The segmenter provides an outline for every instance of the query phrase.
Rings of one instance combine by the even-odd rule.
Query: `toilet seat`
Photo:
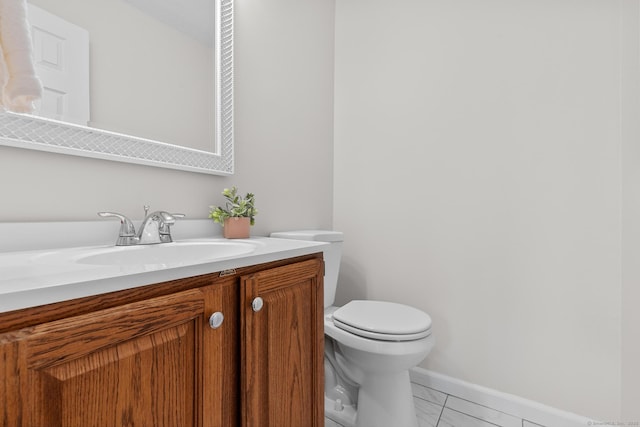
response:
[[[431,334],[431,319],[429,315],[415,308],[401,304],[380,301],[360,300],[354,300],[339,308],[333,312],[332,320],[336,327],[361,337],[384,341],[410,341],[425,338]]]

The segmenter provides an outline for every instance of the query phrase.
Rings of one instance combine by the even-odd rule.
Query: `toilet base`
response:
[[[355,427],[356,423],[356,417],[357,413],[355,407],[352,405],[341,405],[336,403],[336,401],[325,396],[325,417],[345,427]]]
[[[370,376],[358,390],[358,410],[352,405],[343,405],[325,396],[325,416],[331,420],[345,427],[386,427],[390,426],[405,427],[418,427],[412,391],[408,371],[391,375]]]
[[[357,413],[355,427],[386,427],[390,426],[403,427],[418,427],[410,380],[408,371],[403,371],[399,373],[375,375],[367,375],[361,385],[358,392]]]

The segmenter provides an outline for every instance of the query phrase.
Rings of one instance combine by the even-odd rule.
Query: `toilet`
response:
[[[325,375],[325,417],[345,427],[418,427],[408,370],[418,365],[428,354],[435,344],[431,332],[431,319],[428,314],[409,306],[385,301],[355,300],[340,307],[334,306],[343,237],[343,233],[335,231],[304,230],[272,233],[271,237],[278,238],[328,242],[328,246],[323,250],[325,263],[324,291]]]

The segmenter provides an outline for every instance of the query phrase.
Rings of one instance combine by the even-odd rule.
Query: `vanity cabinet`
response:
[[[13,371],[19,373],[18,395],[23,408],[10,425],[40,426],[64,426],[135,425],[142,419],[146,425],[198,426],[199,409],[195,403],[199,400],[197,382],[203,371],[198,349],[203,348],[202,320],[204,316],[204,290],[196,289],[42,324],[17,332],[13,342],[3,343],[3,352]],[[14,394],[8,390],[7,397]]]
[[[242,409],[242,426],[311,427],[324,425],[323,328],[323,313],[324,307],[322,281],[322,274],[311,264],[300,263],[284,267],[264,271],[242,278],[241,294],[242,318],[242,367],[241,371]]]
[[[13,312],[0,314],[0,426],[31,427],[154,426],[320,426],[323,422],[323,291],[322,287],[323,265],[321,255],[317,254],[214,274],[180,280]],[[208,321],[216,311],[224,316],[222,324]]]

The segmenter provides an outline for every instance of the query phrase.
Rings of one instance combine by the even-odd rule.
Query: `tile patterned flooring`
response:
[[[444,393],[418,384],[412,383],[415,404],[419,427],[546,427],[523,419]],[[325,417],[325,427],[352,427],[350,426],[343,426]]]

